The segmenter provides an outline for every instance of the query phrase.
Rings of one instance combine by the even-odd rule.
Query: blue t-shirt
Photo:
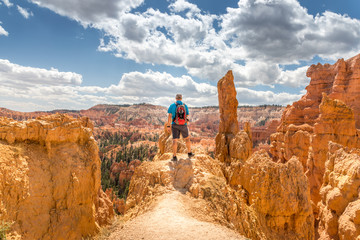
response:
[[[172,114],[172,124],[174,124],[174,121],[176,113],[176,108],[177,108],[176,104],[177,103],[180,105],[184,104],[181,102],[183,101],[179,101],[179,100],[174,103],[172,104],[171,104],[168,110],[168,113],[171,114]],[[186,115],[189,115],[189,111],[187,106],[185,103]],[[185,125],[187,125],[186,122]]]

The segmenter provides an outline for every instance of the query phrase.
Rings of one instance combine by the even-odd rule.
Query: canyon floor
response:
[[[218,224],[212,217],[208,216],[204,210],[208,207],[203,199],[195,199],[185,194],[185,189],[168,190],[166,193],[154,199],[148,210],[144,213],[126,221],[124,217],[120,217],[110,229],[107,229],[107,234],[103,234],[99,239],[118,240],[126,240],[143,239],[148,240],[153,239],[162,240],[169,239],[180,240],[197,239],[201,240],[230,239],[244,240],[248,238],[225,226]]]

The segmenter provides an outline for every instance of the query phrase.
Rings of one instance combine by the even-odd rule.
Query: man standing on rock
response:
[[[173,156],[172,161],[177,161],[177,155],[176,157],[177,149],[177,143],[180,137],[180,133],[182,135],[183,139],[185,139],[188,152],[188,156],[189,158],[195,155],[191,152],[191,145],[188,127],[189,119],[189,111],[187,105],[182,102],[182,95],[177,93],[176,98],[176,102],[170,105],[170,106],[168,110],[168,117],[167,128],[170,133],[170,127],[171,129],[173,140]]]

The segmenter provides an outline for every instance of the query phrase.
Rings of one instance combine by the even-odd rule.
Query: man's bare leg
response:
[[[184,140],[186,140],[186,146],[188,151],[186,152],[188,152],[188,156],[189,158],[194,156],[194,155],[191,150],[191,144],[190,137],[188,137]]]
[[[184,140],[186,140],[186,145],[188,153],[192,152],[191,151],[191,146],[190,137],[188,137]]]
[[[177,150],[177,143],[178,139],[173,139],[173,143],[172,147],[173,149],[173,158],[177,157],[176,156]]]

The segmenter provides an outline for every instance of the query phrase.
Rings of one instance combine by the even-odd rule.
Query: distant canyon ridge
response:
[[[6,117],[20,121],[35,118],[44,115],[50,115],[56,113],[65,113],[73,117],[87,117],[94,122],[95,129],[100,130],[107,130],[122,129],[130,127],[134,128],[143,129],[161,130],[163,125],[167,119],[167,108],[162,106],[153,105],[145,104],[123,105],[114,105],[100,104],[85,110],[59,110],[47,111],[25,112],[19,112],[4,108],[0,108],[0,117]],[[282,113],[285,107],[278,105],[262,105],[260,106],[241,106],[237,107],[239,127],[243,128],[244,123],[249,122],[251,127],[253,138],[253,143],[254,147],[261,145],[268,145],[270,139],[270,135],[275,132],[278,125],[279,125]],[[219,108],[215,106],[210,107],[199,107],[189,108],[190,112],[191,122],[190,129],[192,133],[192,138],[195,143],[200,143],[202,139],[208,145],[207,139],[213,139],[218,131],[219,121]]]

